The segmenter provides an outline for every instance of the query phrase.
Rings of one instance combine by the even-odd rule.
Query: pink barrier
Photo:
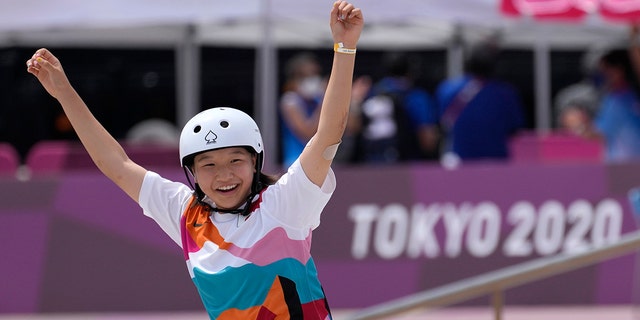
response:
[[[59,173],[63,171],[75,170],[96,169],[95,165],[84,148],[79,142],[71,141],[41,141],[34,145],[29,152],[26,159],[26,164],[34,175]],[[123,146],[130,158],[134,161],[146,167],[169,167],[180,168],[178,152],[178,148],[161,145],[147,144],[129,144],[123,143]]]
[[[0,175],[6,176],[15,175],[20,163],[19,155],[15,149],[10,143],[0,142]]]
[[[539,133],[533,132],[526,132],[514,137],[511,142],[511,160],[518,162],[530,162],[543,163],[566,162],[585,162],[598,163],[602,161],[604,157],[604,147],[601,141],[596,139],[587,139],[566,133],[558,132]]]
[[[28,152],[26,160],[26,164],[34,174],[58,172],[64,168],[67,158],[70,152],[71,146],[69,142],[63,141],[43,141],[35,144]]]

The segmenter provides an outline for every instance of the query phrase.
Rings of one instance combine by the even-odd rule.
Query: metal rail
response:
[[[619,241],[613,244],[591,249],[582,253],[574,254],[559,254],[554,256],[540,258],[500,269],[458,281],[442,286],[366,308],[353,315],[352,320],[378,319],[419,308],[428,309],[442,307],[471,299],[483,295],[492,295],[491,299],[496,320],[502,319],[503,299],[504,290],[569,271],[590,265],[635,251],[640,250],[640,230],[622,236]]]

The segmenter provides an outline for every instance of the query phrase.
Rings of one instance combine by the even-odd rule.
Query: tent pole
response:
[[[551,98],[550,52],[549,43],[545,40],[539,40],[535,42],[534,53],[535,103],[536,128],[538,132],[543,132],[551,129],[551,108],[550,104]]]
[[[254,87],[255,89],[254,97],[257,97],[254,108],[254,116],[261,130],[264,146],[265,168],[273,168],[279,166],[278,159],[279,150],[278,147],[278,110],[276,106],[277,78],[277,51],[273,42],[273,28],[271,18],[271,6],[272,0],[262,0],[261,2],[262,41],[259,42],[256,54]]]
[[[199,111],[200,99],[200,48],[196,41],[196,29],[194,25],[188,25],[185,29],[184,35],[181,41],[177,44],[175,52],[176,68],[176,96],[177,100],[176,117],[176,125],[180,128],[192,117]]]
[[[464,54],[462,27],[460,24],[456,24],[450,41],[447,47],[447,77],[452,78],[460,76],[463,74]]]

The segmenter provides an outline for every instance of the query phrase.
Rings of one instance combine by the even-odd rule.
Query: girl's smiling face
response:
[[[223,209],[235,209],[244,204],[247,198],[250,194],[253,178],[255,171],[256,155],[250,152],[245,147],[231,147],[204,152],[195,156],[194,161],[194,169],[195,181],[206,195],[215,203],[216,207]]]

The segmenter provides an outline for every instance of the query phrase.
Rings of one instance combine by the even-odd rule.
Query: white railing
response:
[[[485,295],[490,295],[496,320],[502,319],[503,299],[504,290],[583,267],[640,250],[640,230],[622,236],[619,241],[613,244],[591,249],[583,253],[575,254],[561,254],[554,256],[540,258],[500,269],[411,295],[366,308],[354,314],[352,320],[378,319],[420,308],[429,309],[443,307]]]

